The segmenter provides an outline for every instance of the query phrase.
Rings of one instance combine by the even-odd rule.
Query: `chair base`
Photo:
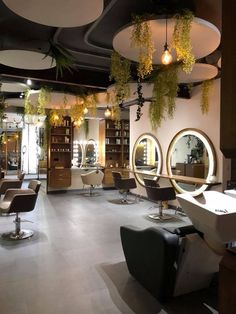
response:
[[[32,237],[34,233],[32,230],[21,229],[19,233],[17,233],[14,231],[3,233],[1,236],[2,239],[7,240],[11,240],[13,241],[18,240],[22,240]]]
[[[164,214],[163,215],[157,214],[149,214],[148,217],[155,220],[159,220],[163,221],[173,219],[174,217],[170,215]]]

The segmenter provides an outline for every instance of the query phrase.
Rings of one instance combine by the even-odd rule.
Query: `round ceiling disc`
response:
[[[56,62],[52,62],[52,58],[49,56],[45,57],[45,54],[39,53],[39,52],[23,50],[3,50],[1,51],[0,52],[0,63],[4,65],[12,67],[21,69],[36,70],[48,69],[54,67]]]
[[[103,0],[85,0],[87,1],[79,0],[36,0],[3,0],[6,6],[16,14],[29,20],[37,23],[49,26],[58,27],[75,27],[83,25],[90,23],[96,19],[100,16],[103,10]]]
[[[180,70],[178,73],[178,82],[181,83],[191,83],[200,82],[214,78],[218,73],[218,68],[212,65],[200,63],[196,63],[193,67],[193,69],[191,73],[190,74],[186,74],[184,71]]]
[[[199,59],[208,55],[214,51],[218,47],[220,43],[221,35],[217,27],[210,23],[202,19],[198,18],[194,18],[191,27],[190,35],[192,47],[192,52],[195,58]],[[113,39],[113,47],[119,54],[128,59],[134,61],[138,62],[139,49],[135,47],[131,47],[131,37],[133,25],[131,25],[126,27],[116,34]],[[166,19],[156,19],[154,20],[149,20],[150,24],[155,51],[153,57],[153,64],[161,64],[161,55],[163,54],[165,41],[166,41]],[[167,42],[170,48],[172,41],[172,36],[174,29],[175,23],[175,19],[171,18],[172,19],[168,19],[167,28]],[[171,53],[173,57],[173,60],[176,60],[176,55],[174,49],[172,48]]]

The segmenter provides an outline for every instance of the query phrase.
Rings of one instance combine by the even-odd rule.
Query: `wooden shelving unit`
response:
[[[49,132],[48,151],[48,165],[47,182],[48,192],[52,188],[58,188],[69,187],[71,184],[71,169],[72,151],[72,126],[70,117],[64,117],[62,125],[50,128]]]
[[[114,171],[119,171],[123,173],[123,169],[125,169],[129,164],[129,120],[121,120],[119,124],[111,120],[104,120],[100,122],[100,136],[99,141],[100,145],[99,158],[101,164],[105,167],[104,186],[109,187],[113,187],[113,182],[111,172]],[[127,177],[127,172],[125,174]]]

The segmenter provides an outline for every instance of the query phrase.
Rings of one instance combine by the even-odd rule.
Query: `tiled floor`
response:
[[[146,217],[150,203],[146,200],[134,205],[117,205],[108,201],[118,197],[118,191],[99,191],[101,196],[89,197],[77,191],[60,194],[46,195],[42,187],[38,200],[36,208],[33,212],[22,214],[23,218],[32,222],[23,222],[24,228],[32,228],[35,232],[33,239],[17,242],[0,241],[0,314],[96,314],[105,313],[116,314],[120,313],[124,314],[135,313],[141,314],[166,313],[192,314],[211,313],[202,303],[215,298],[215,296],[205,292],[194,294],[176,299],[162,306],[129,275],[124,259],[119,236],[119,227],[124,224],[136,226],[142,228],[159,224],[149,221]],[[13,229],[13,216],[8,217],[0,217],[0,233]],[[177,226],[185,224],[182,218],[174,223]]]

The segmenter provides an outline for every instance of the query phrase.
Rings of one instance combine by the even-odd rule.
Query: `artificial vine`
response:
[[[80,120],[81,122],[84,116],[84,101],[82,100],[77,96],[74,98],[76,99],[75,104],[71,107],[70,112],[70,114],[72,121],[78,121]]]
[[[192,47],[190,37],[191,24],[193,20],[194,16],[192,12],[188,10],[184,10],[183,13],[175,15],[175,21],[176,19],[173,35],[173,39],[172,46],[176,51],[177,56],[177,60],[182,62],[182,69],[187,73],[191,73],[193,66],[195,63],[195,58],[193,54],[192,53]]]
[[[137,48],[139,49],[138,62],[138,67],[137,71],[138,77],[142,79],[152,72],[153,68],[152,63],[154,50],[154,44],[152,39],[152,35],[150,26],[150,22],[149,22],[142,17],[138,16],[134,16],[133,19],[133,23],[131,39],[131,47]]]
[[[48,88],[43,87],[42,89],[41,87],[39,94],[37,102],[37,114],[40,115],[45,115],[45,106],[50,102],[51,98],[51,94]]]
[[[65,115],[63,110],[57,109],[52,109],[51,111],[50,109],[49,116],[49,124],[54,127],[63,125],[63,118]]]
[[[141,80],[138,80],[137,87],[138,103],[138,107],[136,113],[136,120],[134,121],[139,121],[142,115],[141,111],[141,107],[142,108],[145,101],[145,100],[143,96],[142,89],[142,85],[140,81]]]
[[[155,75],[153,77],[153,89],[152,100],[149,107],[149,116],[153,130],[154,129],[161,126],[161,121],[165,118],[166,112],[169,118],[173,118],[173,114],[175,110],[175,101],[177,96],[178,88],[177,76],[178,72],[179,64],[172,64],[156,71]]]
[[[213,80],[205,80],[201,85],[201,92],[202,90],[201,99],[201,110],[202,114],[207,114],[209,110],[209,92],[213,84]]]
[[[97,105],[98,101],[97,96],[96,94],[89,94],[91,95],[87,95],[84,99],[84,102],[83,111],[85,107],[89,109],[90,109],[91,115],[94,117],[96,117],[97,111]]]
[[[130,61],[126,59],[121,57],[117,52],[113,51],[111,57],[110,76],[110,80],[114,79],[115,83],[115,84],[117,103],[123,102],[125,99],[129,97],[130,93],[129,85],[127,84],[131,76],[130,73]]]

